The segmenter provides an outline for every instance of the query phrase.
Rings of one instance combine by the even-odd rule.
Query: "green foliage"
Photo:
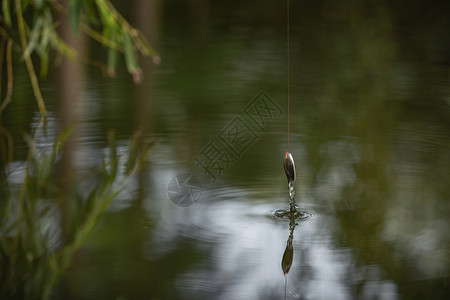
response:
[[[72,60],[80,59],[79,55],[74,48],[67,44],[58,29],[62,18],[68,18],[73,33],[78,35],[80,30],[100,43],[108,50],[106,68],[108,76],[115,76],[118,59],[118,53],[123,53],[127,68],[136,84],[142,81],[142,76],[138,60],[138,53],[144,56],[153,56],[155,63],[159,61],[158,54],[154,51],[140,31],[132,27],[121,15],[108,0],[70,0],[68,9],[61,5],[58,1],[50,0],[30,1],[22,0],[0,0],[2,12],[0,16],[0,36],[2,41],[12,41],[15,45],[19,55],[25,60],[35,96],[41,115],[46,116],[45,103],[40,91],[32,55],[40,59],[40,76],[45,77],[49,70],[50,58],[56,53]],[[0,59],[0,69],[11,67],[13,61]],[[6,51],[6,43],[2,42],[0,46],[0,54]],[[8,78],[8,82],[12,82],[12,79]]]
[[[79,33],[78,32],[79,23],[84,4],[84,0],[74,0],[70,2],[69,12],[69,16],[72,29],[75,34]]]
[[[152,145],[141,147],[140,151],[133,150],[140,135],[136,134],[130,142],[128,151],[134,155],[122,160],[117,153],[117,149],[113,131],[108,134],[110,154],[104,157],[102,166],[95,176],[95,180],[89,180],[89,191],[81,187],[83,179],[75,178],[71,188],[71,192],[67,195],[58,180],[56,162],[63,146],[71,134],[73,128],[69,128],[55,140],[50,150],[40,149],[36,145],[36,138],[29,136],[25,137],[30,149],[28,157],[21,168],[25,176],[19,185],[8,184],[8,180],[0,186],[0,193],[7,196],[0,205],[0,299],[46,299],[50,297],[52,290],[60,277],[70,265],[74,253],[82,246],[109,205],[122,190],[141,165]],[[72,220],[70,228],[67,232],[61,231],[61,223],[66,218]],[[63,205],[69,205],[71,209],[64,209]]]
[[[10,4],[8,0],[4,0],[3,2],[2,0],[2,6],[3,20],[7,26],[11,27],[12,25],[10,13]]]

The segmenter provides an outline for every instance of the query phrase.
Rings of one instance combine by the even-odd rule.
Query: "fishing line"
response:
[[[288,130],[288,151],[289,153],[290,143],[290,2],[291,1],[287,0],[287,98],[288,122],[287,126]]]
[[[287,299],[287,274],[285,274],[285,292],[284,299]]]

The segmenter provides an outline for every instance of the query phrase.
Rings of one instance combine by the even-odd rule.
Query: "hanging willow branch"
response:
[[[84,62],[91,62],[89,58],[79,57],[74,49],[64,42],[57,30],[59,22],[53,21],[59,17],[69,18],[72,30],[75,34],[81,30],[94,40],[100,43],[107,49],[106,68],[106,73],[112,77],[116,74],[116,70],[119,58],[124,57],[127,69],[136,84],[142,81],[142,74],[138,60],[138,53],[143,56],[152,56],[155,63],[159,63],[160,59],[158,54],[150,45],[142,33],[137,29],[131,26],[128,22],[115,8],[109,0],[71,0],[68,8],[53,0],[32,1],[12,0],[1,0],[0,29],[2,41],[0,48],[2,52],[0,60],[0,74],[5,67],[8,76],[6,96],[0,105],[0,115],[11,101],[12,95],[12,72],[8,72],[12,67],[11,47],[16,44],[27,67],[34,94],[41,116],[46,116],[45,102],[42,96],[32,57],[40,57],[40,76],[45,77],[47,73],[51,55],[56,52],[73,60],[78,59]],[[6,64],[2,63],[6,53]],[[7,47],[5,41],[9,41]]]
[[[21,43],[24,57],[32,85],[33,90],[38,106],[41,116],[44,117],[46,116],[46,110],[44,101],[40,90],[38,81],[30,55],[27,43],[27,40],[25,30],[25,24],[22,13],[22,5],[20,0],[15,0],[17,18],[20,36]]]
[[[3,39],[0,48],[0,70],[2,69],[4,53],[6,47],[6,58],[7,80],[7,90],[6,95],[0,106],[0,115],[6,107],[11,101],[12,97],[13,81],[12,55],[12,47],[13,41],[9,38],[7,42],[6,43]],[[0,83],[2,78],[0,73]],[[0,91],[1,93],[1,88]]]

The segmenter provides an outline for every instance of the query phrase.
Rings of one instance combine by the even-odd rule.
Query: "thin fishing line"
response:
[[[285,274],[285,292],[284,299],[287,299],[287,274]]]
[[[288,114],[288,125],[287,123],[288,131],[288,151],[289,153],[290,143],[290,2],[291,1],[287,0],[287,98],[288,106],[287,104]]]

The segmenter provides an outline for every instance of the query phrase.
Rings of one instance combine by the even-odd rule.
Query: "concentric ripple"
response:
[[[284,220],[289,221],[293,218],[296,220],[306,220],[311,218],[315,216],[316,215],[312,212],[308,211],[300,210],[299,211],[297,207],[296,208],[293,212],[289,209],[280,209],[269,212],[269,216],[279,220]]]

